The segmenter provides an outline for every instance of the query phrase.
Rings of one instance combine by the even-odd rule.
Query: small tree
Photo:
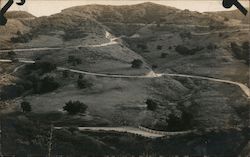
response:
[[[148,110],[155,111],[156,110],[158,105],[155,101],[151,99],[147,99],[146,104],[147,104],[147,108]]]
[[[31,110],[31,106],[29,102],[28,102],[25,101],[21,103],[21,107],[24,113],[31,112],[32,108]]]
[[[132,66],[130,67],[135,68],[141,68],[143,64],[143,62],[139,59],[135,59],[131,62]]]
[[[69,114],[74,115],[79,113],[83,113],[87,110],[88,106],[85,104],[79,101],[71,101],[67,102],[65,106],[64,105],[63,110],[68,112]]]

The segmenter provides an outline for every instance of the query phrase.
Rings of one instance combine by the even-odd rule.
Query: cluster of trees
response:
[[[25,70],[24,79],[20,80],[19,79],[16,83],[16,86],[20,86],[25,90],[30,90],[34,92],[34,93],[41,94],[45,93],[50,92],[57,89],[59,87],[59,83],[56,80],[54,76],[47,75],[43,75],[50,72],[51,72],[56,69],[56,64],[46,61],[39,61],[33,64],[26,65]]]
[[[158,103],[151,99],[147,99],[146,103],[147,105],[147,109],[153,111],[155,111],[157,109],[158,105]]]
[[[63,110],[68,112],[68,114],[73,115],[81,113],[85,113],[88,107],[87,105],[79,101],[71,101],[67,102],[63,108]]]
[[[176,51],[177,52],[183,55],[194,55],[195,53],[204,49],[203,47],[199,47],[199,46],[195,48],[191,49],[187,48],[187,47],[182,45],[178,45],[178,47],[177,45],[175,49]]]
[[[25,66],[27,67],[25,67],[27,72],[30,73],[30,71],[36,71],[36,73],[41,74],[52,72],[54,69],[55,71],[57,67],[56,64],[50,61],[37,61],[33,64],[29,64]]]
[[[131,67],[133,68],[137,68],[137,69],[142,67],[143,63],[143,61],[139,59],[134,59],[131,63]]]

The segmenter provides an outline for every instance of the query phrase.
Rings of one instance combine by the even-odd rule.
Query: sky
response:
[[[57,13],[61,12],[61,10],[74,6],[84,5],[91,4],[117,5],[128,5],[141,3],[145,2],[149,2],[149,1],[141,0],[26,0],[25,6],[21,6],[13,5],[10,10],[19,10],[26,11],[38,17],[41,16],[46,16]],[[227,11],[228,9],[223,8],[222,4],[222,0],[150,0],[151,3],[152,2],[164,5],[169,6],[175,7],[179,9],[188,9],[192,11],[197,11],[201,12],[210,11]],[[249,0],[239,0],[239,1],[243,6],[248,7],[249,7]],[[7,0],[2,0],[2,5],[4,5],[6,1]],[[235,9],[237,8],[233,7],[229,10]],[[18,0],[14,1],[18,3]]]

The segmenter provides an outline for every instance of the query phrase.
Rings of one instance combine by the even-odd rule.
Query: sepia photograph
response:
[[[250,157],[250,31],[249,0],[91,0],[0,0],[0,157],[117,157],[194,157],[206,157],[210,156],[231,157]]]

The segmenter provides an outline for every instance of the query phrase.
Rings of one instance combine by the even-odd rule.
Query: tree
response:
[[[156,110],[158,105],[155,101],[151,99],[147,99],[146,104],[147,104],[147,108],[148,110],[155,111]]]
[[[24,102],[21,103],[21,107],[24,113],[27,112],[31,112],[32,108],[31,110],[31,106],[29,102],[24,101]]]
[[[131,62],[132,66],[130,67],[135,68],[141,68],[143,64],[143,62],[139,59],[135,59]]]
[[[83,113],[87,110],[88,106],[85,104],[79,101],[71,101],[67,102],[65,106],[64,105],[63,110],[68,112],[69,114],[74,115],[79,113]]]

